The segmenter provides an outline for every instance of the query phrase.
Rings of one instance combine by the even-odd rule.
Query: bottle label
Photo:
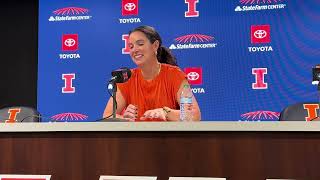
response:
[[[192,98],[185,97],[180,99],[180,103],[192,103]]]

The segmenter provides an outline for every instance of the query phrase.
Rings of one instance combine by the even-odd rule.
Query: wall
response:
[[[37,95],[36,86],[37,88],[37,47],[38,39],[37,35],[38,31],[38,0],[29,0],[25,1],[21,0],[10,0],[2,2],[0,8],[2,13],[1,20],[1,29],[0,38],[2,43],[0,43],[1,55],[0,67],[3,69],[0,72],[0,80],[1,84],[0,91],[0,107],[6,106],[19,105],[31,106],[36,107]]]

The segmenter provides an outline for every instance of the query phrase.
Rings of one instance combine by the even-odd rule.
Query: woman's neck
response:
[[[160,64],[157,60],[156,62],[148,64],[144,65],[146,66],[141,67],[141,71],[142,75],[145,80],[151,80],[155,78],[160,72],[161,68],[161,62]]]

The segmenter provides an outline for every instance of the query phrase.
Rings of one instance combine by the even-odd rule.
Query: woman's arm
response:
[[[166,117],[167,121],[179,121],[180,119],[180,110],[176,110],[168,108],[169,107],[165,107],[163,108],[166,113]],[[199,106],[197,102],[197,101],[193,95],[193,121],[200,121],[201,119],[201,114]],[[184,85],[188,84],[187,80],[183,80],[177,93],[177,99],[176,99],[179,104],[180,104],[180,98],[181,92],[183,88]]]

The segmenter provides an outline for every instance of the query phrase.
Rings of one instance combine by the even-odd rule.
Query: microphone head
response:
[[[112,78],[115,83],[123,83],[129,80],[131,76],[131,71],[130,69],[126,67],[122,67],[122,68],[115,70],[111,72]]]

